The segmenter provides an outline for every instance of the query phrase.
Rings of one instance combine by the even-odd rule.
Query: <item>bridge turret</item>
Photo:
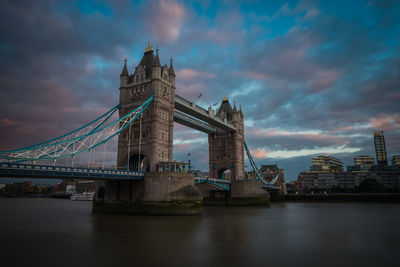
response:
[[[156,51],[156,55],[152,71],[152,77],[156,79],[159,78],[161,78],[161,65],[159,57],[159,50],[157,47]]]
[[[128,81],[129,77],[129,74],[127,68],[126,61],[127,63],[127,59],[125,56],[124,62],[124,66],[120,76],[120,87],[123,87],[127,86]]]
[[[228,96],[227,98],[226,95],[223,99],[221,104],[218,110],[216,115],[220,117],[222,120],[231,121],[232,121],[233,110],[229,102]]]
[[[175,85],[175,80],[176,76],[173,65],[173,59],[171,56],[170,61],[169,74],[169,78],[172,85]]]
[[[243,116],[241,109],[241,105],[239,112],[236,107],[236,103],[234,103],[234,106],[232,114],[232,122],[234,123],[236,130],[239,134],[243,134],[244,125],[244,121]]]
[[[243,116],[241,115],[241,111],[237,111],[236,103],[234,103],[233,109],[229,102],[229,99],[225,96],[216,114],[220,118],[234,124],[236,130],[229,132],[222,131],[215,134],[209,134],[208,141],[209,139],[209,169],[210,177],[213,178],[237,180],[244,178],[244,152],[243,147],[244,137]]]
[[[210,105],[208,109],[208,113],[211,118],[215,117],[214,116],[214,111],[211,105]]]
[[[136,68],[130,80],[127,72],[123,71],[127,81],[127,85],[122,87],[120,91],[120,101],[121,105],[120,112],[120,118],[140,105],[153,94],[154,98],[153,101],[139,119],[132,124],[131,133],[127,130],[118,137],[118,160],[117,164],[119,169],[140,169],[144,171],[157,171],[157,163],[172,161],[173,157],[173,121],[175,97],[175,87],[170,78],[176,76],[172,68],[168,68],[166,63],[163,67],[160,62],[159,49],[153,50],[149,43],[145,50],[142,58]]]

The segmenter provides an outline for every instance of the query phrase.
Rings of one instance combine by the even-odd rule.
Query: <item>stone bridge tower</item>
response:
[[[175,106],[174,102],[175,94],[175,74],[171,57],[170,66],[165,65],[161,66],[157,48],[155,56],[152,48],[149,43],[140,62],[136,67],[133,74],[129,74],[126,63],[126,59],[120,78],[120,105],[119,116],[122,117],[140,105],[153,94],[155,96],[153,101],[142,115],[141,119],[137,119],[132,125],[119,135],[118,140],[118,150],[117,161],[118,169],[123,169],[149,171],[155,171],[159,162],[166,161],[172,161],[173,157],[173,117]]]
[[[209,176],[212,178],[238,180],[245,177],[244,176],[244,119],[241,107],[238,111],[235,102],[233,109],[231,106],[227,97],[224,98],[218,110],[216,115],[225,121],[231,122],[235,125],[236,131],[232,132],[221,132],[214,134],[209,134],[208,138],[209,144]]]

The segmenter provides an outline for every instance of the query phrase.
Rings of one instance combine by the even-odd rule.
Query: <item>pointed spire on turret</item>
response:
[[[125,56],[124,62],[124,66],[121,74],[120,77],[129,77],[129,74],[127,68],[126,61],[127,63],[127,59]]]
[[[240,106],[239,113],[242,118],[243,116],[241,104]]]
[[[218,110],[216,115],[220,117],[222,119],[226,118],[228,122],[229,121],[232,121],[233,114],[233,110],[231,104],[230,106],[229,100],[227,96],[226,95],[223,99],[221,104]]]
[[[234,101],[234,105],[233,110],[234,113],[237,113],[236,102],[237,101]]]
[[[173,62],[172,64],[173,60],[171,56],[170,60],[169,75],[172,76],[176,76],[175,73],[173,66]]]
[[[154,66],[156,67],[160,67],[161,69],[161,66],[158,51],[159,53],[159,49],[157,47],[156,52],[155,62]]]
[[[150,41],[148,41],[148,45],[146,49],[145,47],[145,53],[149,52],[153,52],[153,49],[150,44]]]

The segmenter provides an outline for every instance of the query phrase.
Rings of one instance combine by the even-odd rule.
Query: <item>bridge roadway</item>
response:
[[[85,168],[73,167],[56,166],[40,165],[24,164],[0,163],[0,177],[17,178],[64,179],[106,180],[140,180],[144,179],[144,173],[142,172],[129,171],[109,170]],[[194,183],[207,183],[211,190],[226,191],[230,191],[230,181],[226,180],[206,178],[194,178]]]
[[[88,168],[70,167],[56,166],[38,165],[24,164],[0,163],[0,177],[19,178],[36,178],[59,179],[68,179],[113,180],[141,180],[145,177],[143,172],[128,171],[95,169]]]
[[[22,164],[4,163],[0,163],[0,177],[15,178],[65,179],[105,180],[140,180],[144,179],[144,172],[96,169],[73,167],[54,166],[42,165]],[[204,178],[194,178],[194,183],[197,184],[205,183],[210,190],[219,191],[230,191],[231,181],[222,179]],[[280,187],[267,184],[263,184],[262,186],[265,190],[272,191],[280,190]]]
[[[178,95],[175,95],[175,109],[177,110],[174,114],[174,121],[207,133],[215,133],[219,129],[229,132],[236,131],[235,125],[231,123],[223,120],[215,115],[214,112],[210,112],[203,108],[190,101],[183,98]]]

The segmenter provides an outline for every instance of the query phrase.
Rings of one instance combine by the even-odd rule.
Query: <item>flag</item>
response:
[[[199,98],[204,94],[200,93],[198,97]]]
[[[218,104],[218,103],[217,102],[212,105],[215,106]]]

